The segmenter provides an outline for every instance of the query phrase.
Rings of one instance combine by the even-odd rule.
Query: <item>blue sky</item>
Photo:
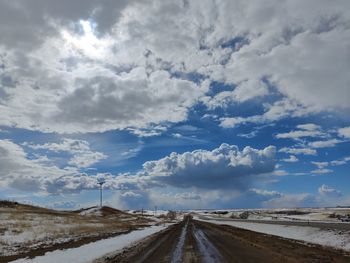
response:
[[[124,209],[158,208],[171,209],[322,206],[350,205],[349,175],[350,159],[350,77],[348,73],[350,57],[350,7],[348,1],[308,1],[222,1],[117,1],[52,1],[34,0],[30,3],[16,1],[0,1],[0,188],[0,198],[32,203],[50,207],[74,209],[98,203],[98,179],[105,179],[105,204]]]

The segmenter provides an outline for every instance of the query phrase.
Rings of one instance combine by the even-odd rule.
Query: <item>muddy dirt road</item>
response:
[[[172,226],[167,229],[148,238],[137,244],[118,253],[108,255],[101,259],[95,261],[95,263],[128,262],[145,262],[149,263],[160,262],[169,262],[173,263],[188,262],[205,262],[203,263],[220,262],[289,262],[350,262],[350,255],[340,251],[316,245],[308,245],[291,240],[240,229],[224,225],[215,225],[210,223],[193,220],[189,215],[180,223]]]

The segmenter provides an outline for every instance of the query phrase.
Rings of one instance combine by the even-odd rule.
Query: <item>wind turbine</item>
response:
[[[100,179],[99,181],[98,179],[98,183],[100,186],[100,207],[102,207],[102,194],[103,184],[105,183],[104,179]]]

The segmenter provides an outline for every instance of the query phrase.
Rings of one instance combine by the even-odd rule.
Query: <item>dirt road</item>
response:
[[[130,247],[121,252],[108,255],[94,262],[97,263],[126,262],[169,262],[174,263],[183,262],[187,263],[192,262],[202,262],[206,263],[217,262],[282,262],[286,263],[291,262],[350,262],[350,255],[340,251],[316,245],[308,245],[291,240],[240,229],[224,225],[215,225],[210,223],[193,220],[189,215],[181,223],[174,225],[163,231],[146,239],[132,247]]]

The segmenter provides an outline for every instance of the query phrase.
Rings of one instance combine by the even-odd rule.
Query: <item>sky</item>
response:
[[[0,0],[0,198],[60,209],[74,209],[99,204],[98,182],[104,180],[104,204],[123,209],[210,209],[247,208],[311,207],[350,205],[350,1],[346,0],[248,0],[178,0],[139,1],[87,0]]]

